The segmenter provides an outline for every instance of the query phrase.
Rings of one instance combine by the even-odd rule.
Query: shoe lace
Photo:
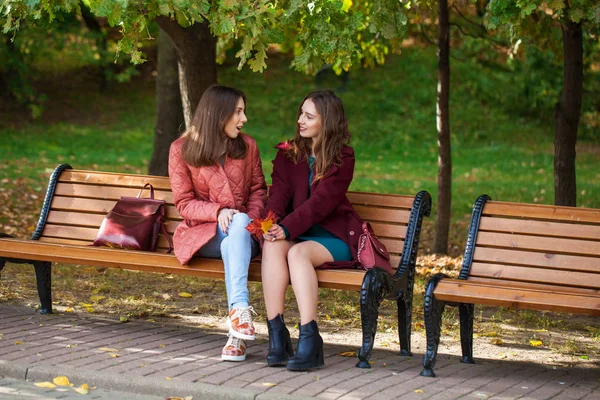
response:
[[[242,325],[246,323],[252,323],[252,314],[250,313],[254,313],[256,315],[258,314],[254,311],[252,306],[250,306],[246,308],[242,308],[240,313],[239,316],[239,324]]]
[[[245,346],[245,341],[228,333],[227,335],[228,337],[228,341],[226,345],[227,348],[227,346],[231,346],[235,348],[240,349]]]

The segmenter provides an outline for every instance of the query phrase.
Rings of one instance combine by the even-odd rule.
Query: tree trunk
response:
[[[576,171],[575,167],[577,132],[581,113],[583,77],[583,62],[582,29],[581,24],[568,21],[561,25],[562,31],[564,58],[564,78],[562,95],[555,108],[555,136],[554,171],[555,205],[576,206]]]
[[[197,23],[187,28],[183,28],[177,22],[161,15],[155,19],[159,25],[172,39],[177,53],[180,91],[186,127],[189,126],[196,108],[203,93],[210,85],[217,83],[216,54],[216,39],[211,35],[208,22]]]
[[[179,86],[178,67],[176,50],[170,37],[161,29],[158,38],[158,74],[156,84],[156,112],[157,112],[153,152],[149,167],[149,175],[168,176],[168,158],[170,145],[179,135],[185,124]]]
[[[438,149],[439,154],[438,161],[438,204],[433,249],[433,253],[448,254],[448,241],[451,211],[451,198],[452,174],[451,151],[449,117],[450,75],[450,63],[449,59],[450,49],[448,0],[438,0],[439,19],[438,42],[438,78],[437,111]]]

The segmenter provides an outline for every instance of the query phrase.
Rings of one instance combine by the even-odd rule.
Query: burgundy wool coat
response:
[[[197,251],[215,236],[219,210],[223,208],[231,208],[247,214],[252,219],[260,217],[266,202],[267,190],[258,148],[254,139],[249,136],[241,134],[248,147],[245,159],[231,159],[227,157],[223,167],[217,163],[213,166],[193,167],[187,164],[182,157],[182,147],[184,138],[180,138],[171,143],[169,159],[169,175],[175,206],[184,220],[177,227],[173,237],[175,254],[181,264],[187,264]]]
[[[269,192],[269,198],[263,213],[264,218],[270,210],[274,212],[279,219],[279,223],[287,228],[291,241],[314,225],[318,224],[329,231],[349,245],[353,260],[356,260],[360,236],[362,232],[362,220],[352,206],[346,195],[348,189],[353,177],[355,158],[353,149],[346,145],[342,150],[342,165],[333,165],[328,173],[321,179],[312,185],[309,194],[309,169],[307,159],[300,161],[296,164],[287,157],[284,150],[288,146],[286,142],[276,145],[279,150],[273,162],[272,183]],[[357,265],[355,261],[327,263],[322,267],[344,267],[351,268]]]

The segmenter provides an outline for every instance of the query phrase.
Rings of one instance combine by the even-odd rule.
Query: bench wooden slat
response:
[[[73,182],[91,184],[100,184],[104,186],[118,186],[126,188],[133,186],[141,188],[145,183],[151,183],[155,189],[159,189],[170,190],[170,186],[169,179],[165,177],[120,173],[102,172],[79,170],[64,170],[59,178],[59,182]]]
[[[220,278],[224,277],[223,263],[220,259],[206,259],[194,258],[189,265],[182,266],[173,255],[138,251],[101,248],[91,246],[86,247],[12,239],[6,241],[0,249],[0,256],[11,257],[18,254],[25,259],[65,263],[72,263],[77,259],[77,264],[95,266],[100,266],[163,273],[169,273]],[[357,270],[335,269],[337,270],[318,270],[319,287],[351,290],[360,290],[365,271]],[[249,278],[256,281],[260,281],[260,264],[252,263],[250,270]]]
[[[481,247],[476,247],[473,258],[474,262],[488,262],[504,264],[522,265],[536,267],[545,267],[559,269],[578,271],[585,271],[594,272],[600,270],[600,258],[596,257],[588,257],[547,253],[543,253]]]
[[[59,210],[71,212],[97,213],[105,215],[114,207],[116,201],[106,200],[90,199],[58,196],[54,196],[51,206],[52,211]],[[176,208],[173,206],[166,205],[166,215],[167,219],[182,220]]]
[[[76,226],[81,226],[90,227],[95,229],[99,228],[105,216],[102,214],[92,214],[58,211],[54,211],[47,217],[47,223],[55,225]],[[180,221],[167,220],[165,224],[167,230],[171,235],[180,222]]]
[[[75,197],[110,200],[115,203],[123,196],[136,197],[139,193],[141,188],[129,188],[94,185],[68,182],[70,183],[60,183],[55,190],[55,195],[70,197]],[[171,190],[160,190],[155,188],[154,193],[154,198],[160,200],[165,200],[169,205],[173,205],[173,198]],[[150,190],[146,189],[142,193],[142,198],[150,198]]]
[[[496,286],[512,288],[516,289],[519,288],[523,288],[535,290],[555,292],[569,294],[577,294],[600,297],[600,289],[596,288],[593,289],[568,286],[560,286],[557,284],[552,284],[528,282],[510,281],[474,276],[469,276],[468,282],[473,282]]]
[[[490,246],[502,248],[509,248],[512,250],[536,251],[543,252],[582,255],[588,255],[592,256],[600,254],[600,241],[594,241],[566,238],[553,238],[515,234],[510,234],[495,232],[483,232],[479,231],[477,238],[477,246]]]
[[[355,210],[364,220],[369,221],[377,221],[391,223],[403,224],[407,224],[409,220],[410,216],[410,212],[402,212],[398,210],[392,209],[381,208],[373,207],[369,207],[361,205],[354,205]]]
[[[600,297],[590,296],[571,294],[567,294],[556,292],[552,293],[521,288],[515,289],[471,282],[466,282],[457,280],[445,279],[438,283],[435,293],[436,298],[443,301],[473,303],[516,308],[523,308],[563,312],[572,312],[600,316]]]
[[[490,201],[485,204],[483,211],[483,216],[502,216],[521,217],[529,219],[548,220],[582,223],[590,223],[600,227],[600,210],[594,209],[558,206],[531,204]]]
[[[600,272],[594,273],[588,273],[572,271],[557,270],[527,267],[511,266],[496,264],[473,263],[469,277],[482,277],[493,278],[499,280],[513,280],[537,283],[555,283],[559,285],[578,287],[596,288],[600,287]]]
[[[517,232],[523,234],[527,234],[540,236],[567,237],[577,239],[600,240],[600,226],[588,225],[542,221],[519,219],[515,219],[483,216],[480,221],[480,231],[512,233]]]

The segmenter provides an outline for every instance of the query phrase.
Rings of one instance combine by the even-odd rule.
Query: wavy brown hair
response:
[[[287,151],[287,155],[296,163],[307,158],[313,151],[315,155],[313,182],[323,178],[332,166],[341,164],[341,154],[343,146],[350,142],[351,136],[348,128],[348,124],[341,99],[332,91],[324,90],[311,92],[307,95],[300,104],[297,114],[297,121],[299,118],[305,101],[310,99],[314,103],[315,107],[321,118],[321,132],[314,140],[311,138],[304,138],[300,135],[299,126],[297,127],[294,139],[290,140],[290,146]]]
[[[224,151],[231,159],[244,159],[247,152],[247,146],[241,134],[234,139],[229,138],[225,133],[225,127],[236,111],[237,104],[240,98],[246,103],[245,93],[237,89],[220,85],[213,85],[206,89],[201,98],[196,110],[190,126],[182,135],[185,139],[182,151],[183,160],[188,164],[195,167],[214,165]]]

